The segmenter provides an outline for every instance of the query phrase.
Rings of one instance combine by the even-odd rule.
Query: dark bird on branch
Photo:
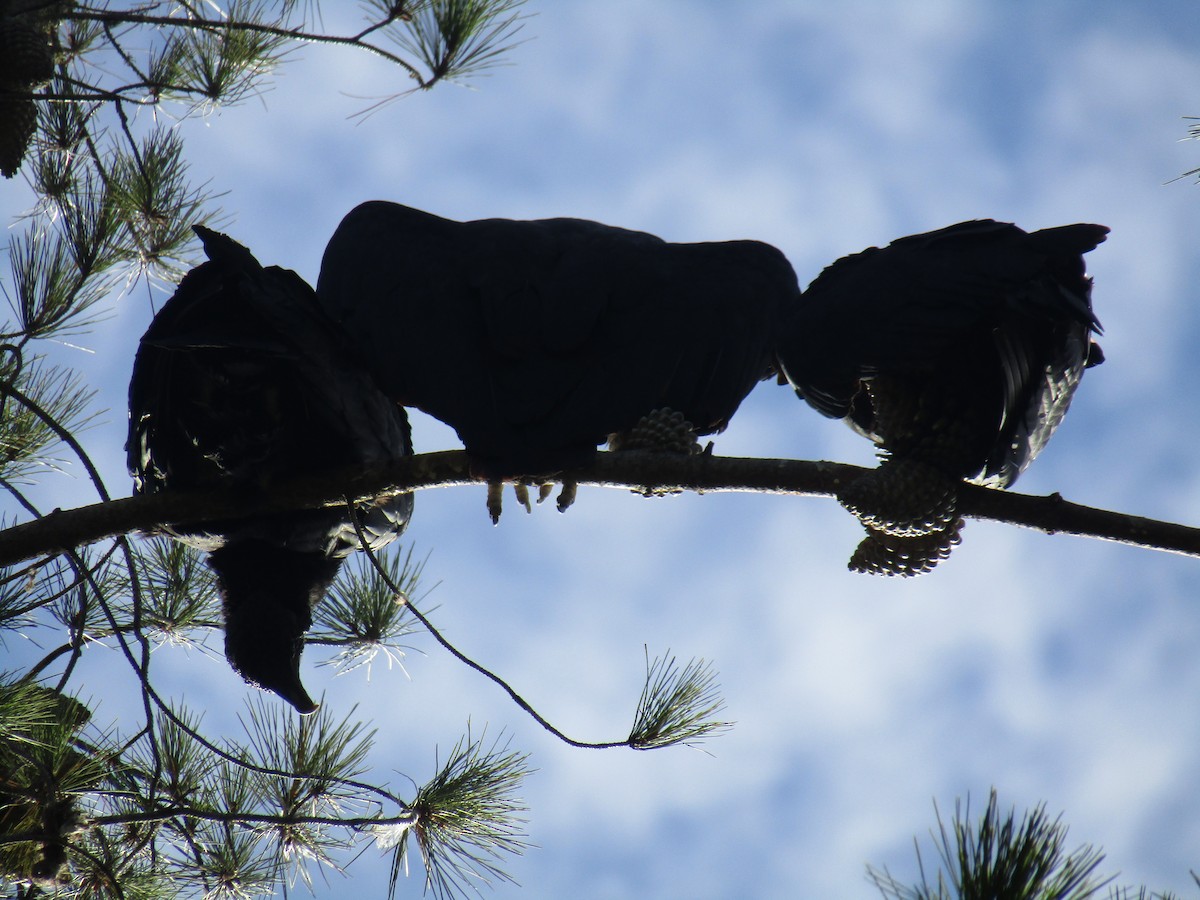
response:
[[[723,431],[746,394],[773,371],[773,333],[781,313],[799,297],[795,274],[780,251],[757,241],[675,244],[648,234],[577,219],[452,221],[390,202],[372,200],[348,213],[326,248],[316,292],[324,308],[354,339],[357,351],[389,395],[454,427],[466,447],[474,474],[491,482],[494,502],[500,481],[531,482],[590,462],[600,445],[614,435],[613,448],[642,448],[664,426],[678,440],[670,419],[691,425],[682,447],[691,449],[697,436]],[[558,505],[570,505],[569,482]]]
[[[358,465],[369,467],[388,463],[413,452],[406,411],[381,392],[317,302],[313,289],[292,271],[262,266],[246,248],[224,235],[196,225],[209,261],[191,270],[154,319],[139,345],[130,386],[130,426],[127,453],[136,493],[241,486],[251,493],[293,478]],[[313,607],[332,583],[344,557],[360,546],[354,519],[346,508],[330,507],[258,517],[171,526],[168,533],[207,552],[223,598],[227,659],[247,681],[273,691],[304,713],[317,709],[298,676],[300,658]],[[373,550],[402,534],[412,513],[411,493],[356,506],[355,517]]]
[[[1104,360],[1091,336],[1102,331],[1091,307],[1091,287],[1082,256],[1106,239],[1107,227],[1080,223],[1028,233],[1011,224],[980,219],[909,237],[844,258],[831,265],[808,287],[781,337],[778,355],[784,374],[800,396],[826,416],[843,419],[882,448],[880,468],[846,486],[838,497],[867,527],[868,535],[850,562],[852,570],[911,576],[930,569],[957,543],[962,521],[956,510],[956,486],[965,478],[1003,489],[1011,485],[1045,445],[1064,416],[1085,369]]]

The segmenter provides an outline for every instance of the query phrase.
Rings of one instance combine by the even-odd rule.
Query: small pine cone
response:
[[[879,467],[854,480],[837,493],[839,502],[870,529],[899,537],[911,537],[944,531],[957,517],[957,482],[936,469],[921,462],[904,458],[886,458]]]
[[[18,18],[0,19],[0,85],[7,88],[27,90],[32,86],[49,80],[54,73],[54,60],[50,42],[46,34],[26,21]]]
[[[848,568],[853,571],[876,575],[911,577],[929,572],[941,561],[947,558],[954,546],[961,543],[961,530],[965,521],[959,517],[946,530],[917,537],[904,538],[869,529],[867,535],[856,549],[849,562]]]
[[[969,475],[979,468],[977,441],[980,425],[978,408],[962,406],[963,398],[941,385],[895,376],[881,377],[868,381],[874,420],[872,430],[885,450],[898,456],[920,460],[947,473]]]
[[[4,99],[4,92],[0,90],[0,173],[6,178],[12,178],[19,169],[34,135],[37,121],[37,113],[34,101],[27,99]]]
[[[686,420],[682,413],[661,407],[643,416],[631,430],[610,435],[608,443],[609,449],[615,451],[638,450],[691,455],[701,452],[692,423]]]
[[[974,442],[972,438],[976,428],[970,419],[958,416],[936,420],[926,435],[914,444],[911,454],[946,472],[954,472],[968,475],[980,467],[973,448]]]
[[[693,455],[703,451],[697,440],[693,425],[682,413],[664,407],[652,411],[639,419],[638,424],[628,431],[615,433],[609,436],[608,446],[611,451],[625,451],[636,450],[683,455]],[[646,487],[632,491],[646,497],[658,497],[679,494],[679,490]]]
[[[904,447],[911,438],[910,432],[918,418],[921,395],[917,389],[906,380],[898,378],[878,377],[865,382],[875,416],[874,429],[886,445]]]

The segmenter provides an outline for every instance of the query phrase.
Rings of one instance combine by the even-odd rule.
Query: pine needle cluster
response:
[[[1172,900],[1175,895],[1151,893],[1144,887],[1135,889],[1113,886],[1114,876],[1100,877],[1097,873],[1105,854],[1087,843],[1070,852],[1066,850],[1067,829],[1060,817],[1050,819],[1043,803],[1024,813],[1018,822],[1016,811],[1002,812],[994,788],[979,821],[971,821],[970,802],[956,803],[954,818],[948,829],[935,805],[937,828],[932,832],[938,865],[935,873],[927,873],[918,843],[916,851],[920,882],[911,886],[900,881],[887,870],[868,866],[867,877],[886,900],[1080,900],[1096,897],[1107,887],[1109,900]]]

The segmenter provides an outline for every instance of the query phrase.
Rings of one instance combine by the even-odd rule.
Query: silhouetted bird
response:
[[[130,386],[129,466],[137,492],[243,485],[250,493],[301,475],[388,463],[412,452],[407,413],[382,393],[318,305],[312,288],[293,272],[276,267],[263,268],[247,249],[224,235],[196,225],[209,260],[189,272],[142,337]],[[329,587],[345,556],[360,546],[348,509],[332,507],[273,515],[173,526],[171,534],[207,552],[223,597],[227,660],[246,680],[273,691],[304,713],[317,708],[299,680],[299,661],[313,606]],[[374,504],[359,504],[356,516],[372,549],[386,544],[402,533],[412,513],[411,493]]]
[[[608,436],[630,432],[646,414],[669,409],[681,414],[700,436],[723,430],[747,393],[772,371],[774,328],[783,309],[799,295],[794,271],[779,250],[758,242],[674,244],[648,234],[577,219],[452,221],[390,202],[372,200],[346,215],[327,246],[317,287],[320,302],[355,340],[356,349],[390,396],[454,426],[469,455],[473,473],[492,482],[552,474],[588,463]]]
[[[909,576],[932,568],[958,540],[957,484],[967,478],[1000,488],[1008,487],[1041,450],[1065,414],[1084,369],[1104,359],[1090,335],[1101,331],[1090,302],[1091,286],[1081,255],[1104,241],[1108,228],[1083,223],[1027,233],[1011,224],[982,219],[900,239],[883,249],[871,248],[833,263],[809,286],[781,340],[777,355],[788,380],[802,397],[826,416],[842,418],[881,447],[881,467],[844,488],[838,498],[864,522],[869,534],[851,561],[851,569]]]

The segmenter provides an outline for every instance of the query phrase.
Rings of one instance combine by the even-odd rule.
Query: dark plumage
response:
[[[894,574],[914,574],[932,567],[958,539],[955,485],[965,478],[1007,488],[1042,449],[1065,414],[1084,370],[1104,358],[1090,336],[1101,329],[1091,309],[1091,285],[1081,256],[1104,240],[1108,228],[1083,223],[1027,233],[1011,224],[982,219],[900,239],[883,249],[872,248],[833,263],[809,286],[781,338],[777,356],[790,383],[809,404],[829,417],[842,418],[881,447],[884,462],[877,471],[847,487],[840,498],[868,527],[869,536],[851,567]]]
[[[360,367],[334,324],[321,312],[311,288],[296,273],[275,267],[263,268],[248,250],[227,237],[197,225],[209,260],[189,272],[142,337],[131,380],[128,461],[137,493],[236,485],[252,492],[299,475],[387,463],[412,452],[405,410],[380,392],[370,375]],[[233,668],[247,679],[280,695],[303,713],[317,708],[299,680],[299,660],[312,609],[336,575],[342,559],[360,545],[347,510],[328,508],[172,527],[171,534],[208,552],[223,597],[226,629],[226,654]],[[411,493],[375,504],[358,506],[358,519],[373,548],[385,545],[404,531],[412,511]]]
[[[493,480],[552,474],[588,462],[608,435],[632,429],[643,415],[666,407],[682,413],[699,435],[722,431],[751,387],[771,372],[773,329],[783,308],[799,294],[794,273],[780,251],[759,242],[672,244],[647,234],[576,219],[451,221],[387,201],[360,204],[343,219],[325,251],[317,292],[322,305],[353,337],[359,351],[388,395],[452,425],[463,440],[475,474]]]

